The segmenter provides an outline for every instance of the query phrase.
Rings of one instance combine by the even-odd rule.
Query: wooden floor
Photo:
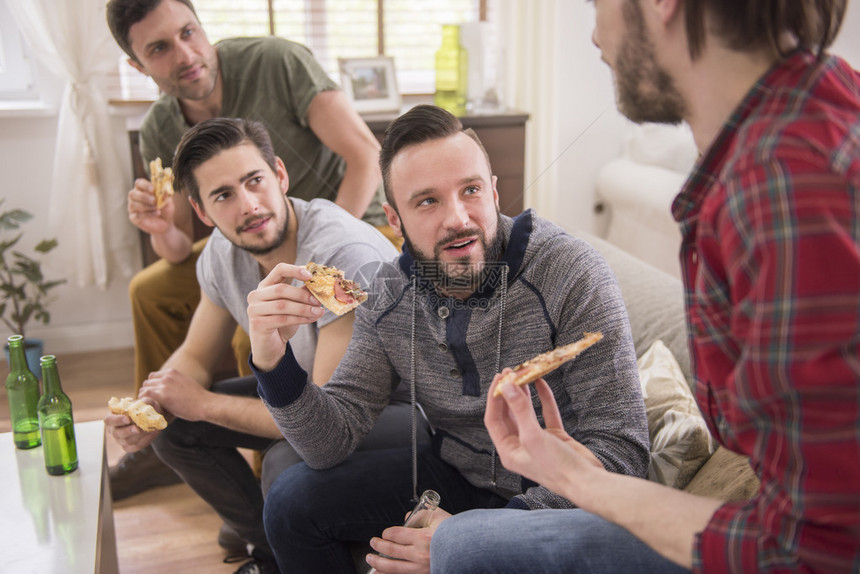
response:
[[[241,564],[223,564],[225,553],[217,544],[216,540],[221,521],[211,508],[183,483],[172,486],[156,488],[115,503],[114,512],[120,573],[125,574],[161,574],[165,572],[204,572],[217,574],[234,572]],[[108,413],[107,402],[111,396],[130,396],[133,392],[133,351],[129,349],[56,356],[63,389],[72,401],[75,421],[80,422],[102,419]],[[0,390],[0,432],[10,432],[8,403],[4,384]],[[123,453],[121,449],[109,435],[106,440],[109,462],[114,465]],[[5,361],[0,361],[0,375],[4,381],[9,371]]]

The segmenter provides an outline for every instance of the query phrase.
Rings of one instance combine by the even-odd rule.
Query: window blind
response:
[[[433,94],[435,79],[435,53],[441,43],[441,24],[479,22],[481,18],[493,24],[498,0],[195,0],[195,8],[210,41],[214,43],[224,38],[273,34],[306,45],[329,75],[339,84],[338,58],[362,58],[384,55],[393,57],[399,92],[406,94]],[[151,83],[128,88],[126,83],[136,71],[123,72],[123,95],[138,91],[143,85],[151,89]]]

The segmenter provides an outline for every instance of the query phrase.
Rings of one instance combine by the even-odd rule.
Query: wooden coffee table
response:
[[[78,469],[66,476],[51,476],[45,471],[42,447],[26,450],[15,449],[11,433],[0,433],[0,552],[0,572],[47,572],[116,574],[118,566],[112,504],[107,469],[104,426],[102,420],[75,424],[76,441],[79,460]]]

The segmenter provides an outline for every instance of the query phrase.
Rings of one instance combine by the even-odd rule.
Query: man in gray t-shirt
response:
[[[237,388],[233,380],[222,393],[210,380],[222,354],[229,352],[231,338],[237,323],[248,330],[247,295],[265,278],[283,267],[293,269],[310,261],[343,269],[347,278],[369,277],[368,271],[397,256],[395,248],[381,233],[327,200],[286,199],[289,180],[284,164],[274,153],[264,125],[248,120],[219,118],[202,122],[187,132],[179,144],[174,165],[177,189],[188,192],[191,204],[203,222],[216,228],[196,264],[202,295],[186,339],[159,371],[153,372],[143,384],[139,395],[169,415],[170,423],[162,432],[143,433],[124,416],[112,415],[105,418],[110,431],[126,451],[133,452],[152,443],[156,453],[204,499],[242,539],[254,545],[252,558],[265,567],[272,567],[273,561],[262,523],[263,494],[249,465],[235,447],[265,450],[262,480],[264,488],[287,466],[300,460],[283,437],[255,391],[255,383]],[[290,340],[298,360],[319,386],[327,381],[345,352],[352,335],[353,312],[338,316],[322,307],[300,281],[283,281],[276,288],[301,299],[310,311],[287,325],[277,325],[276,336],[299,325]],[[411,415],[409,403],[405,396],[389,405],[389,416],[364,443],[364,448],[383,448],[411,444]],[[311,278],[304,269],[302,280]],[[273,312],[280,304],[272,301]]]

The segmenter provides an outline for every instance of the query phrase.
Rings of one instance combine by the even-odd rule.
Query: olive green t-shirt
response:
[[[345,161],[325,146],[308,126],[307,109],[314,97],[320,92],[338,88],[306,47],[279,37],[226,39],[216,44],[223,84],[222,117],[238,117],[260,121],[267,127],[277,156],[284,162],[289,176],[289,196],[307,200],[320,197],[334,201],[345,170]],[[151,160],[161,156],[164,165],[170,165],[177,145],[183,133],[190,127],[183,115],[177,98],[163,94],[149,109],[140,128],[140,146],[146,170]],[[373,225],[384,225],[386,221],[382,207],[383,195],[381,185],[362,219]]]

